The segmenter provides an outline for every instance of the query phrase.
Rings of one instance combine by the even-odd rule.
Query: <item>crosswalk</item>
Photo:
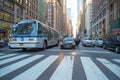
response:
[[[73,78],[74,72],[75,74],[74,70],[73,70],[76,65],[74,65],[76,57],[71,56],[55,55],[45,56],[47,55],[41,55],[23,54],[8,54],[0,53],[0,80],[73,80],[77,80],[78,77],[82,77],[81,76],[79,73],[79,71],[77,74],[76,79]],[[79,56],[79,60],[77,64],[82,64],[83,70],[84,73],[81,75],[85,75],[85,78],[80,80],[115,80],[120,80],[120,59],[112,59],[98,58],[94,58],[82,56]],[[6,65],[7,64],[9,65]]]

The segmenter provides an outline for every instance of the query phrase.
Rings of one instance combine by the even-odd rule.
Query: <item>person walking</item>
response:
[[[76,48],[79,49],[80,39],[81,38],[76,38],[75,40]]]

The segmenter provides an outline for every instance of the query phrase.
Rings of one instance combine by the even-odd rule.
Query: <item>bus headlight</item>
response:
[[[29,38],[29,41],[37,41],[37,38]]]

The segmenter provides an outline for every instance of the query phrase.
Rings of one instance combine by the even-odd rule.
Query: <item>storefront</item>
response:
[[[0,46],[3,45],[5,45],[7,42],[7,33],[8,31],[6,29],[0,28]]]

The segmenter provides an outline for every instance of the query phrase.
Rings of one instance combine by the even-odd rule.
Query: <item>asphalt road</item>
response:
[[[32,49],[25,51],[20,50],[22,49],[8,49],[7,47],[1,48],[0,49],[0,80],[120,80],[120,54],[116,53],[113,52],[115,51],[106,50],[102,48],[98,47],[84,47],[80,45],[78,49],[72,51],[71,49],[62,49],[62,50],[57,46],[51,47],[45,50],[37,49]]]

